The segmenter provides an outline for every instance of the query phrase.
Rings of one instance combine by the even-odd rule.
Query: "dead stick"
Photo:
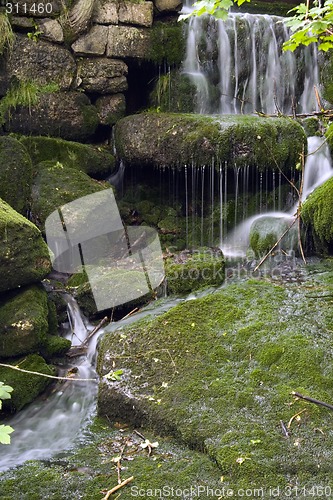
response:
[[[75,382],[86,381],[96,381],[96,379],[92,378],[78,378],[66,377],[49,375],[44,373],[22,369],[17,366],[1,363],[0,362],[0,366],[11,369],[30,374],[53,379],[58,380],[66,380]]]
[[[111,495],[115,492],[119,490],[121,488],[126,485],[134,479],[134,476],[132,476],[125,480],[121,483],[114,487],[106,493],[102,500],[108,500]]]
[[[308,396],[305,396],[297,392],[293,391],[291,394],[294,396],[299,398],[313,403],[319,405],[326,407],[332,410],[333,410],[333,405],[329,404],[319,400],[312,398]]]
[[[280,425],[281,423],[282,430],[285,436],[285,437],[289,438],[289,433],[283,421],[281,419],[280,421]]]
[[[107,320],[108,322],[108,318],[106,315],[100,322],[89,334],[85,340],[83,341],[81,345],[83,346],[88,343],[91,338],[98,332],[106,322]]]

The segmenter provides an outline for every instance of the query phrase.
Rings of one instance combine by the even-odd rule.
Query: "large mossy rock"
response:
[[[110,186],[92,179],[86,174],[55,161],[40,162],[37,168],[39,172],[34,181],[32,199],[32,218],[38,227],[43,228],[46,218],[55,210],[65,204],[90,194],[96,193],[104,189],[110,188]]]
[[[4,95],[10,87],[14,77],[21,81],[33,81],[38,84],[43,85],[48,84],[51,82],[58,85],[61,90],[66,90],[70,88],[74,80],[76,72],[76,63],[70,51],[63,47],[46,41],[40,40],[36,43],[25,35],[16,35],[15,42],[9,58],[3,62],[5,67],[0,76],[0,95]]]
[[[5,297],[0,297],[0,343],[1,347],[0,354],[0,358],[6,358],[18,356],[39,351],[42,345],[45,343],[49,328],[48,319],[49,312],[48,305],[47,294],[44,289],[38,286],[33,286],[19,291]]]
[[[48,248],[42,237],[41,233],[36,226],[13,209],[0,198],[0,292],[16,288],[19,286],[41,281],[50,271],[51,267]]]
[[[265,169],[270,166],[276,169],[276,164],[283,170],[293,167],[297,163],[299,156],[306,144],[306,138],[302,127],[297,123],[285,118],[265,118],[250,116],[232,116],[214,117],[199,115],[163,113],[144,113],[126,117],[117,123],[115,129],[115,137],[118,155],[129,164],[138,165],[142,164],[158,166],[178,166],[187,164],[202,165],[211,165],[213,159],[223,164],[227,162],[230,167],[253,165],[261,169]]]
[[[301,213],[302,219],[305,225],[310,229],[314,242],[317,251],[322,252],[326,252],[333,253],[333,247],[333,178],[331,178],[320,186],[310,195],[302,206]]]
[[[0,380],[14,388],[11,394],[11,399],[4,401],[3,408],[5,412],[10,412],[12,413],[18,411],[31,402],[46,389],[47,386],[52,382],[51,378],[41,376],[0,366]],[[13,364],[13,366],[17,366],[23,370],[31,371],[53,376],[56,374],[53,366],[49,365],[45,362],[44,358],[37,354],[31,354],[23,358],[18,358],[8,364]]]
[[[99,147],[61,139],[41,136],[22,136],[17,138],[26,148],[30,155],[32,160],[35,165],[48,160],[63,163],[68,167],[79,170],[93,177],[100,178],[113,172],[115,165],[115,160],[110,150],[104,147]]]
[[[88,97],[80,92],[68,91],[64,92],[43,93],[39,95],[38,102],[30,107],[19,107],[10,110],[4,126],[6,131],[26,135],[41,135],[59,137],[64,139],[84,142],[93,136],[95,132],[99,122],[97,110],[91,103]]]
[[[331,401],[333,385],[331,356],[327,356],[327,342],[331,335],[331,305],[326,301],[308,301],[308,283],[293,285],[287,290],[266,281],[252,280],[228,287],[203,298],[187,301],[152,319],[144,319],[104,335],[100,343],[98,362],[98,372],[101,377],[98,401],[99,413],[108,416],[110,420],[148,426],[164,434],[172,435],[192,448],[204,450],[218,466],[226,486],[250,487],[286,486],[292,477],[296,484],[324,481],[326,474],[331,474],[331,465],[326,457],[330,455],[333,444],[331,430],[331,413],[326,409],[294,398],[290,392],[297,391],[324,401]],[[114,381],[102,376],[118,370],[123,370],[120,380]],[[316,283],[316,292],[326,294],[332,292],[331,285],[320,286]],[[286,427],[290,421],[289,439],[284,432],[280,422]],[[295,420],[295,415],[302,411],[299,421]]]
[[[25,214],[28,208],[31,193],[32,177],[32,164],[31,159],[25,147],[14,138],[10,137],[0,137],[0,197],[21,214]]]

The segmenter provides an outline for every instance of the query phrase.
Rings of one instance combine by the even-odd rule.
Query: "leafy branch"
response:
[[[0,424],[0,444],[10,444],[10,435],[14,430],[11,426]],[[3,382],[0,382],[0,411],[2,408],[2,400],[6,400],[11,398],[11,394],[10,394],[13,390],[14,389],[10,386],[6,385],[5,386]]]

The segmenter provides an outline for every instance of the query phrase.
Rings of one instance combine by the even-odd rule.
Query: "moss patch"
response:
[[[79,170],[93,177],[101,178],[106,175],[111,174],[114,169],[115,163],[114,157],[108,149],[104,147],[98,147],[65,140],[57,138],[46,137],[20,136],[19,140],[27,149],[35,165],[48,160],[65,164],[67,167]]]
[[[32,164],[31,159],[25,147],[19,143],[16,139],[9,137],[0,137],[0,197],[21,214],[25,214],[28,208],[31,194],[32,176]]]
[[[9,412],[13,412],[21,410],[26,405],[34,400],[38,395],[42,393],[45,389],[52,381],[52,379],[37,375],[22,372],[8,368],[0,367],[0,380],[13,387],[13,390],[11,399],[4,402],[3,409]],[[16,359],[11,364],[18,366],[23,370],[33,371],[50,375],[55,375],[55,369],[51,366],[47,365],[44,359],[40,356],[36,354],[31,354],[23,358]]]
[[[222,284],[225,276],[224,271],[225,264],[222,252],[203,248],[196,251],[184,251],[174,257],[166,259],[165,266],[168,293],[178,295],[187,294],[200,289],[211,286],[218,286]]]
[[[177,20],[169,23],[163,22],[155,22],[151,29],[150,40],[150,52],[146,58],[158,64],[164,63],[170,66],[176,65],[180,65],[184,59],[186,42],[182,23],[178,23]]]
[[[252,280],[238,285],[232,285],[208,297],[184,303],[153,320],[146,320],[103,337],[101,341],[98,368],[101,376],[114,369],[123,369],[125,375],[117,382],[102,381],[99,393],[99,412],[115,419],[125,419],[136,425],[145,422],[161,432],[172,434],[192,447],[206,451],[218,464],[226,486],[250,487],[287,486],[290,482],[303,485],[325,483],[332,467],[327,458],[333,444],[331,429],[331,414],[324,408],[293,398],[290,392],[297,391],[330,402],[333,388],[332,369],[331,313],[329,304],[307,298],[309,282],[301,289],[299,284],[287,291],[270,283]],[[303,410],[299,420],[293,419],[290,424],[290,437],[286,438],[281,427],[281,420],[286,425],[295,414]],[[316,432],[317,427],[325,434]]]
[[[10,206],[0,199],[0,292],[16,288],[16,287],[39,281],[45,277],[50,272],[51,268],[48,248],[44,241],[40,232],[35,225],[11,208]]]
[[[317,188],[307,199],[305,203],[303,204],[301,213],[303,222],[310,228],[316,247],[318,251],[331,252],[333,249],[333,214],[332,210],[333,202],[333,178],[331,178],[322,185]]]
[[[223,164],[227,161],[228,165],[240,167],[250,165],[256,166],[260,169],[265,169],[270,165],[275,169],[277,163],[281,169],[285,170],[294,166],[297,162],[300,154],[305,146],[306,137],[303,130],[299,124],[289,119],[283,118],[265,118],[250,116],[232,116],[214,117],[201,115],[162,113],[145,113],[126,117],[115,125],[115,137],[117,149],[120,157],[128,163],[136,165],[145,164],[159,166],[179,166],[189,164],[193,164],[197,166],[211,164],[214,159]]]
[[[192,96],[195,95],[195,86],[191,83],[189,78],[187,75],[183,75],[179,70],[175,70],[159,77],[150,96],[150,105],[162,112],[171,112],[190,113],[195,112],[195,101]]]

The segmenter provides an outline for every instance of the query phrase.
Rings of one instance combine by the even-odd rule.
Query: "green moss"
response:
[[[120,156],[127,162],[134,165],[178,166],[186,164],[192,164],[196,166],[211,165],[213,159],[220,163],[240,167],[251,165],[263,170],[270,166],[275,169],[277,163],[282,170],[288,170],[298,162],[300,154],[306,146],[306,138],[302,127],[291,119],[281,118],[264,118],[252,116],[237,116],[225,115],[221,117],[198,115],[170,113],[144,113],[126,117],[115,125],[115,136],[116,146]]]
[[[333,178],[331,178],[322,185],[317,188],[307,199],[305,203],[303,204],[301,212],[303,222],[311,231],[316,247],[318,251],[331,252],[333,247],[333,214],[332,210],[333,202]]]
[[[182,24],[175,21],[169,23],[163,22],[155,22],[151,30],[150,41],[150,53],[147,58],[158,64],[164,63],[170,66],[181,64],[184,58],[185,50],[185,38]]]
[[[32,177],[32,164],[31,159],[25,147],[20,144],[16,139],[9,137],[0,137],[0,197],[21,214],[25,214],[29,206],[31,193]]]
[[[325,456],[329,455],[333,440],[330,431],[330,413],[324,408],[293,398],[290,393],[294,390],[329,402],[333,384],[331,374],[331,357],[327,350],[327,342],[330,336],[332,318],[329,304],[324,305],[315,300],[309,304],[308,293],[309,282],[286,290],[266,282],[253,280],[228,287],[207,297],[183,303],[153,320],[145,320],[102,337],[98,362],[98,370],[101,376],[111,369],[123,369],[125,374],[120,382],[112,383],[102,380],[99,393],[99,412],[115,419],[122,418],[137,425],[144,421],[161,432],[170,433],[194,448],[204,450],[218,463],[225,485],[254,485],[259,486],[286,485],[291,478],[307,477],[308,485],[312,471],[314,484],[331,471]],[[289,440],[284,436],[280,421],[287,425],[291,418],[304,409],[299,421],[292,420]],[[332,290],[331,285],[322,287],[312,284],[318,293]],[[325,439],[313,430],[319,426],[325,434]]]
[[[44,241],[40,232],[35,225],[14,210],[7,204],[0,199],[0,274],[1,278],[0,283],[0,291],[4,291],[12,289],[18,286],[40,281],[50,272],[51,268],[48,248]]]
[[[48,160],[65,164],[67,167],[79,170],[94,177],[101,177],[111,173],[114,169],[115,164],[115,160],[109,149],[102,147],[98,147],[65,140],[57,138],[46,137],[18,136],[19,140],[27,149],[35,166],[40,163]]]
[[[8,368],[0,367],[0,379],[9,385],[13,387],[13,391],[11,399],[5,401],[3,407],[5,411],[13,412],[21,410],[26,405],[31,402],[40,394],[44,391],[47,386],[51,383],[52,379],[41,376],[23,372]],[[9,364],[12,364],[18,366],[23,370],[33,371],[50,375],[55,375],[55,369],[47,364],[43,358],[36,354],[31,354],[23,358],[17,359]]]
[[[224,271],[224,259],[222,253],[213,252],[212,249],[200,249],[195,252],[186,252],[180,253],[176,258],[170,258],[166,259],[165,266],[167,285],[167,289],[170,294],[182,295],[187,294],[199,289],[212,286],[218,286],[222,284],[225,276]]]
[[[273,218],[269,216],[264,216],[255,220],[252,225],[250,231],[250,247],[254,252],[257,257],[262,257],[270,251],[276,243],[280,240],[279,244],[277,248],[287,251],[296,250],[298,245],[297,230],[297,224],[292,225],[294,219],[288,218]],[[281,239],[282,235],[287,231],[286,235]]]
[[[48,312],[47,295],[43,288],[37,286],[33,286],[24,290],[13,293],[9,299],[0,299],[0,338],[1,350],[0,357],[6,358],[25,354],[38,351],[45,339],[48,332]]]
[[[109,184],[98,182],[92,179],[84,173],[68,167],[60,162],[52,161],[43,162],[37,166],[39,172],[34,181],[32,205],[32,218],[39,227],[43,228],[46,218],[55,210],[67,203],[90,194],[96,193],[104,189],[110,188]]]

